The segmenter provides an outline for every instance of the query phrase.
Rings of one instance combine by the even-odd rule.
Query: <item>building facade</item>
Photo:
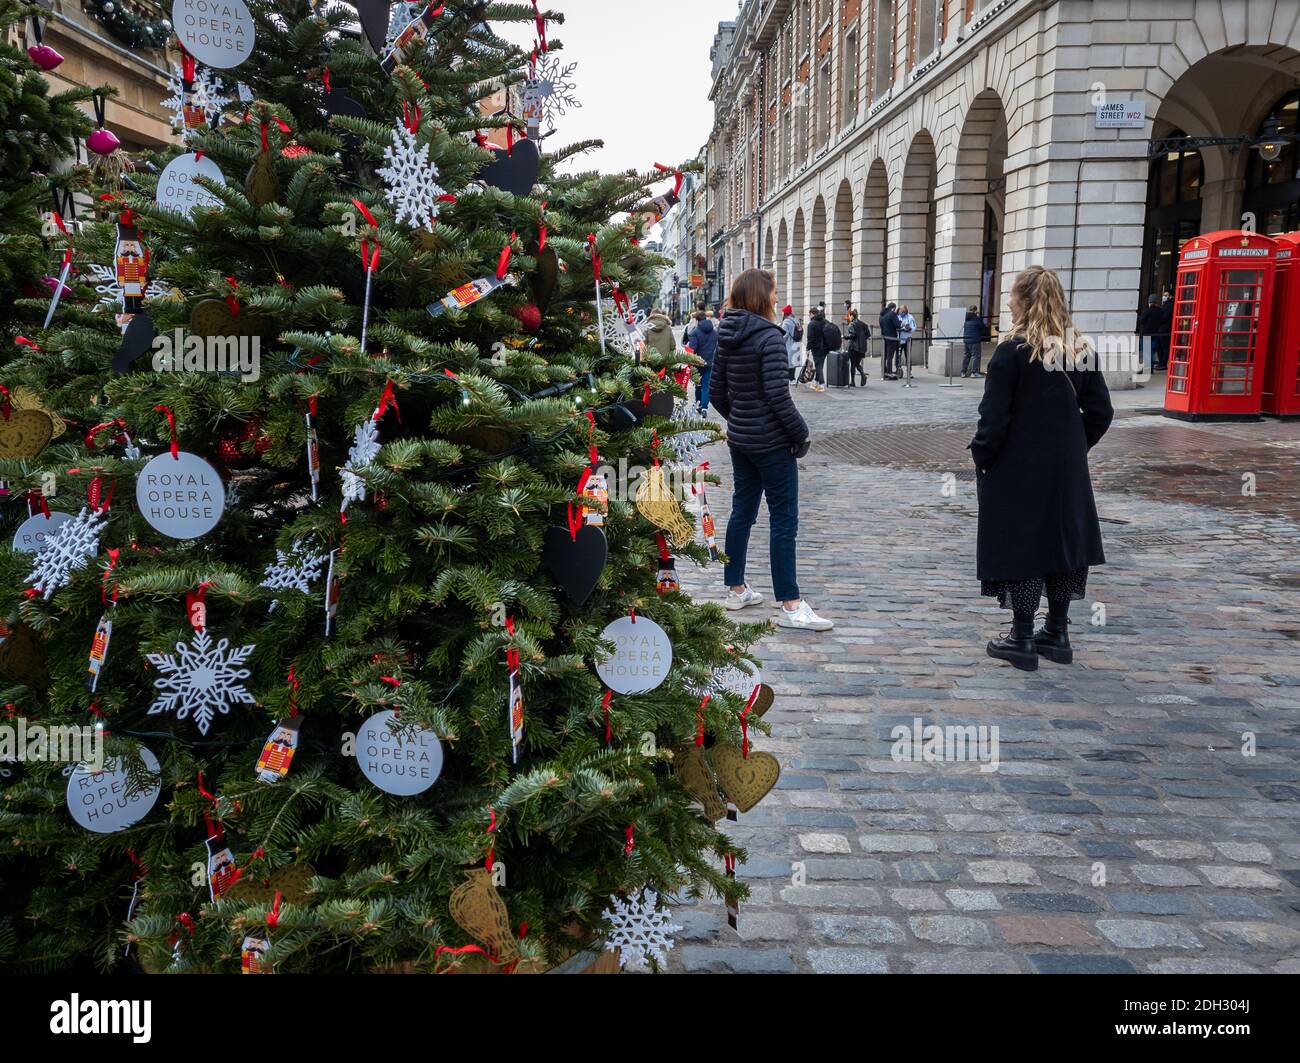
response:
[[[1171,282],[1180,244],[1200,232],[1247,226],[1269,234],[1300,228],[1300,155],[1295,141],[1300,94],[1300,4],[1287,0],[745,0],[735,23],[723,23],[713,45],[715,124],[710,138],[711,254],[725,281],[754,264],[774,270],[782,296],[803,310],[821,300],[838,311],[848,299],[871,319],[884,300],[907,302],[911,310],[977,305],[993,336],[1008,325],[1007,289],[1017,270],[1040,263],[1060,272],[1078,325],[1089,334],[1132,334],[1137,309]]]

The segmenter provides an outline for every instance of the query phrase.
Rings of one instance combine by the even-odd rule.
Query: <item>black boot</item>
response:
[[[1072,663],[1073,655],[1068,635],[1069,617],[1053,617],[1049,616],[1043,627],[1034,633],[1033,640],[1037,653],[1055,663],[1064,664]]]
[[[1032,615],[1027,618],[1013,618],[1011,632],[1007,635],[987,642],[986,653],[993,658],[1008,661],[1017,669],[1029,671],[1038,670],[1038,656],[1033,633],[1033,620]]]

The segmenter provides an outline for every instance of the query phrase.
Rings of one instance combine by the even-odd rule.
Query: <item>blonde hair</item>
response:
[[[1078,330],[1073,322],[1059,277],[1055,272],[1043,266],[1035,265],[1024,270],[1014,280],[1011,291],[1018,306],[1012,325],[1014,334],[1020,336],[1029,348],[1031,361],[1041,361],[1046,368],[1075,368],[1076,364],[1091,348],[1090,342]]]

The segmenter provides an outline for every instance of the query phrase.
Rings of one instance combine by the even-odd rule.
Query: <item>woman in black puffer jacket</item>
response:
[[[796,540],[798,524],[798,459],[809,451],[809,429],[790,397],[785,335],[776,321],[777,291],[773,275],[755,268],[742,273],[734,282],[719,332],[710,391],[710,402],[727,420],[734,481],[734,497],[725,537],[727,560],[724,577],[728,585],[727,609],[736,610],[761,602],[763,597],[744,582],[748,542],[762,496],[766,495],[770,520],[770,560],[775,597],[783,603],[776,620],[783,627],[828,631],[833,623],[818,616],[800,595],[796,572]]]

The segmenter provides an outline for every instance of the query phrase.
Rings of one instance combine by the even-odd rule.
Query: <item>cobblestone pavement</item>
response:
[[[678,908],[674,970],[769,972],[1300,972],[1300,614],[1300,424],[1190,425],[1157,417],[1162,383],[1114,394],[1120,416],[1092,459],[1109,562],[1089,580],[1089,601],[1074,606],[1076,663],[1024,674],[984,656],[984,642],[1007,622],[974,581],[975,500],[966,451],[983,381],[948,390],[923,374],[911,391],[874,379],[868,388],[797,396],[817,442],[801,468],[800,578],[804,593],[837,627],[829,634],[778,632],[760,643],[764,677],[778,695],[754,747],[777,754],[783,769],[778,787],[756,808],[725,827],[750,851],[738,874],[754,891],[732,931],[718,902]],[[976,762],[896,761],[891,729],[922,724],[998,727],[998,770],[982,771]],[[772,616],[765,510],[752,538],[750,580],[769,600],[745,617]],[[721,445],[705,453],[725,482],[710,494],[721,536],[729,506],[729,462]],[[702,598],[722,597],[721,569],[685,571],[687,588]]]

